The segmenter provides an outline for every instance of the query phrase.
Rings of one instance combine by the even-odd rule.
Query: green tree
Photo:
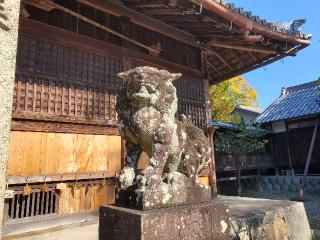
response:
[[[212,118],[214,121],[231,122],[240,122],[240,118],[232,113],[237,105],[242,105],[252,107],[258,107],[257,98],[257,93],[242,76],[238,76],[223,82],[210,86],[210,94],[212,113]]]
[[[265,131],[259,127],[255,128],[251,127],[246,127],[242,121],[242,123],[236,124],[234,128],[227,129],[221,132],[218,132],[218,136],[220,137],[222,145],[222,150],[228,153],[233,155],[235,160],[236,174],[236,182],[237,192],[240,197],[242,191],[241,180],[241,171],[247,154],[249,153],[263,148],[268,141],[264,139]]]

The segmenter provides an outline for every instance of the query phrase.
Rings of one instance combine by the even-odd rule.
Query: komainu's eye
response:
[[[153,86],[149,85],[147,85],[147,84],[143,86],[147,89],[148,93],[155,93],[156,91],[156,90]]]

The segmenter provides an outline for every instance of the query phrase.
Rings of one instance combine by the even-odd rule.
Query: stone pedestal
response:
[[[116,206],[140,210],[149,210],[154,209],[171,207],[175,206],[211,202],[211,190],[208,186],[200,185],[192,185],[176,188],[168,188],[152,190],[146,190],[142,191],[138,190],[122,189],[120,188],[116,190]]]
[[[155,209],[146,211],[136,210],[107,205],[100,207],[99,228],[99,239],[102,240],[186,240],[211,240],[228,239],[229,230],[229,221],[228,208],[225,202],[220,200],[214,200],[208,203],[204,203],[185,205],[159,209]]]

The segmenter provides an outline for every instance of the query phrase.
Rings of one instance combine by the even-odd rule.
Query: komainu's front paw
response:
[[[138,175],[136,178],[136,182],[138,186],[138,187],[142,189],[143,188],[147,185],[147,181],[146,177],[142,175]]]
[[[151,166],[148,166],[144,171],[143,169],[142,175],[145,179],[145,184],[149,189],[149,187],[151,188],[155,187],[161,183],[162,181],[162,173],[159,171],[157,170],[160,170]]]
[[[132,185],[134,181],[135,177],[135,173],[134,168],[130,167],[124,167],[121,171],[119,177],[120,187],[125,189]]]

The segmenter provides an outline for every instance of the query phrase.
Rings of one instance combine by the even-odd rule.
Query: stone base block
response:
[[[211,240],[228,239],[230,228],[228,210],[226,203],[220,200],[214,200],[208,203],[186,205],[166,208],[143,211],[130,209],[107,205],[100,207],[99,230],[99,239],[102,240],[186,240]]]
[[[154,209],[171,207],[175,206],[192,204],[210,202],[212,197],[211,196],[211,190],[208,186],[200,185],[190,185],[183,188],[168,188],[166,192],[158,189],[154,190],[146,190],[142,191],[138,190],[122,189],[120,188],[116,189],[116,206],[140,210],[149,210]]]

